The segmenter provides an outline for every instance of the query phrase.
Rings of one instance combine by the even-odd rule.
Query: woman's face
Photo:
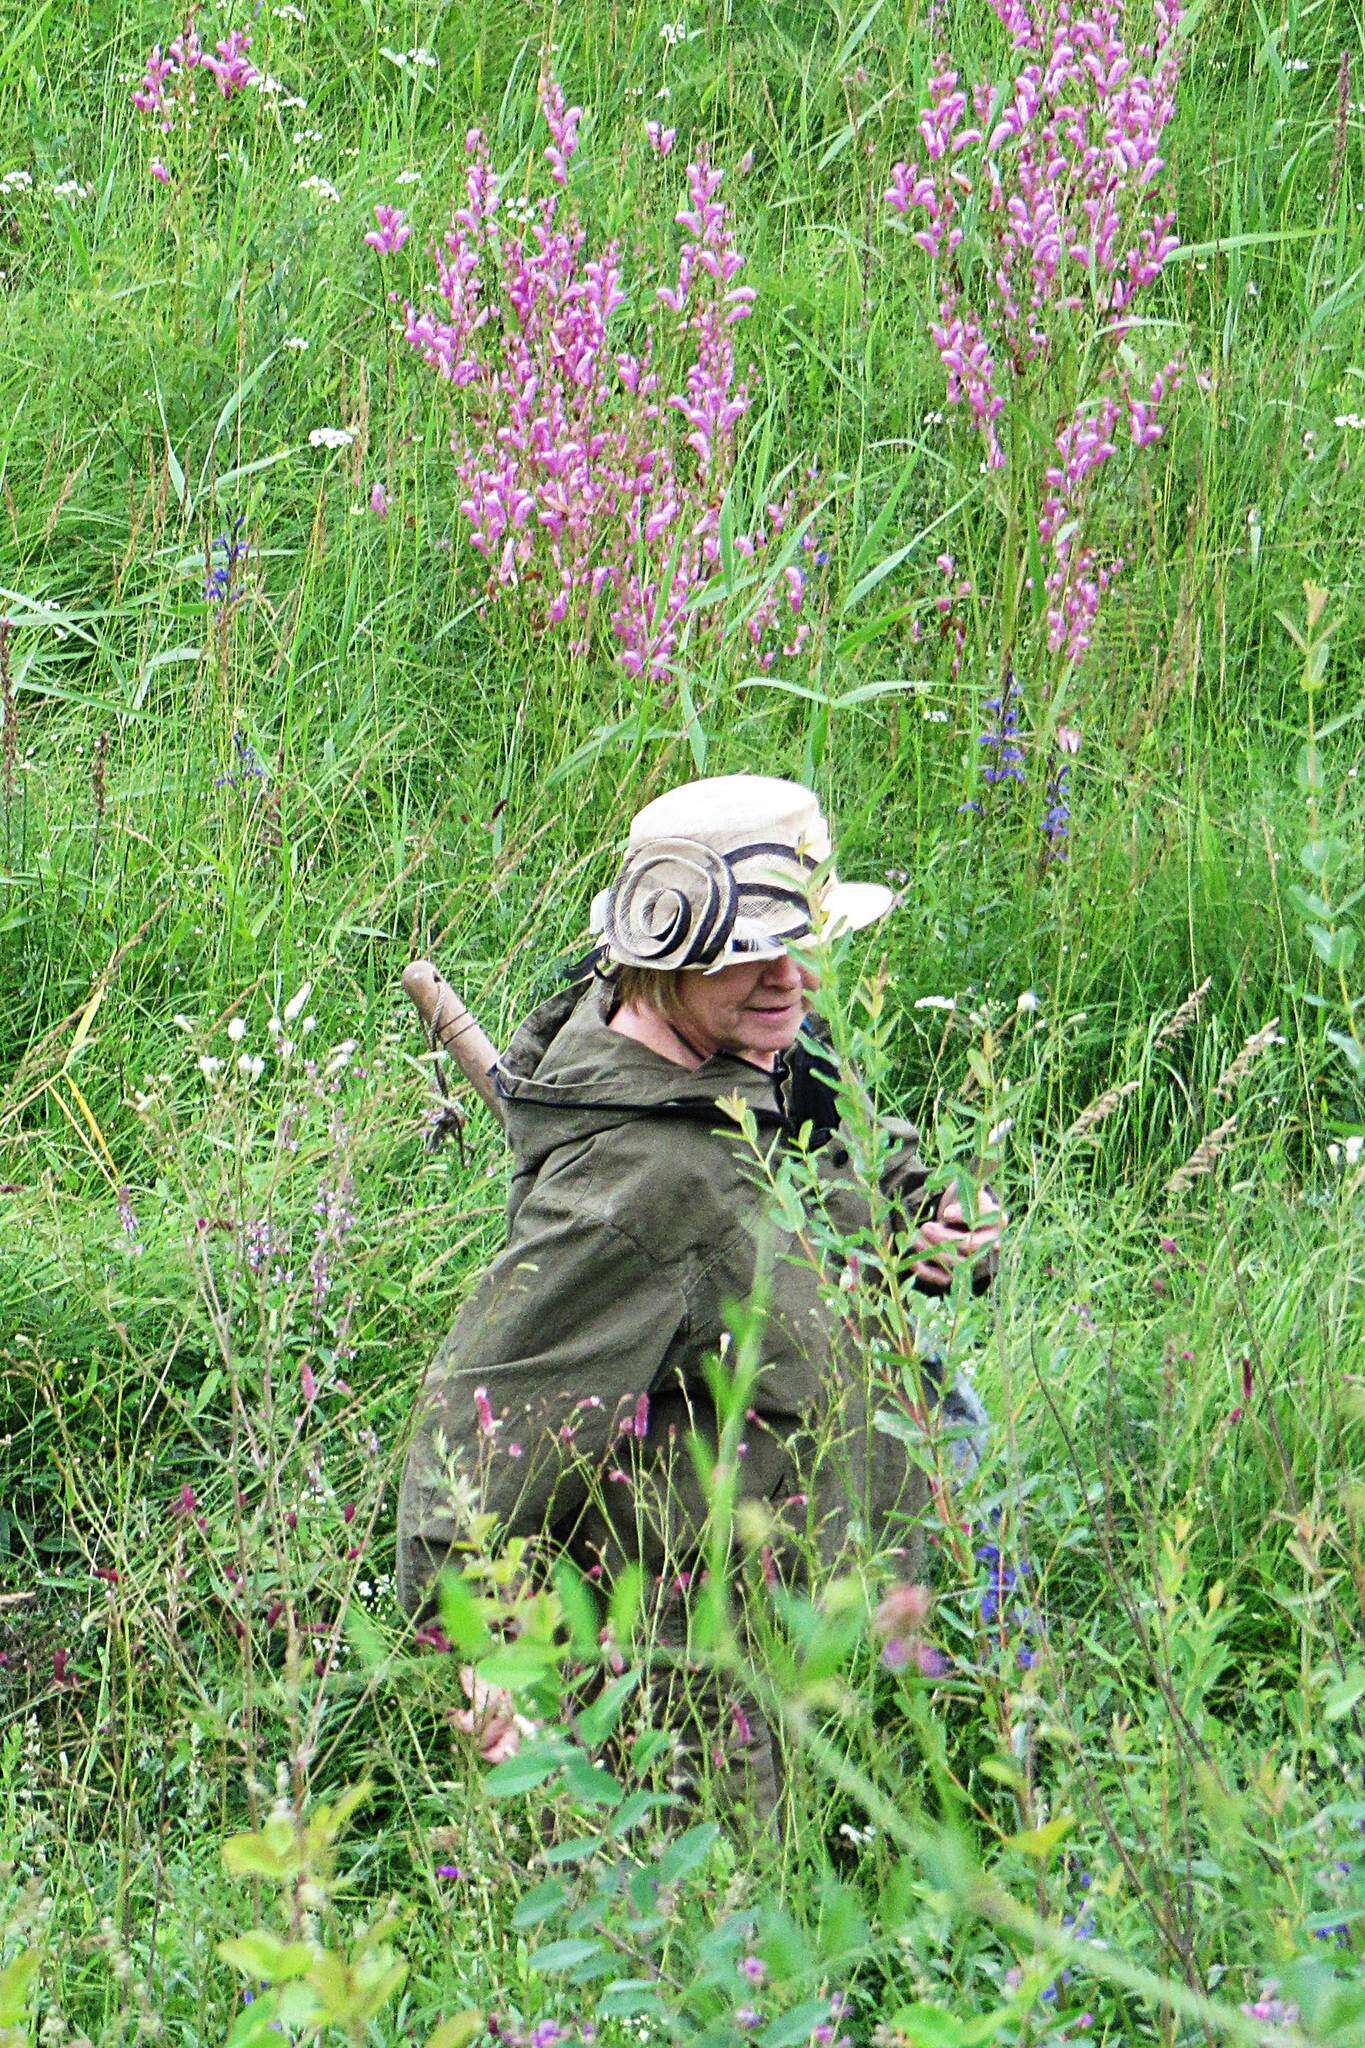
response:
[[[683,976],[676,1016],[682,1031],[699,1052],[707,1055],[724,1049],[770,1070],[777,1054],[793,1046],[805,1015],[805,995],[819,987],[818,976],[787,953],[777,958],[738,963],[709,974],[693,973]]]

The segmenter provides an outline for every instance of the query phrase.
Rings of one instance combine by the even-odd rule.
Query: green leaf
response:
[[[243,1833],[229,1838],[222,1846],[222,1858],[226,1871],[236,1876],[257,1875],[278,1880],[290,1875],[299,1867],[301,1850],[291,1821],[282,1818],[269,1821],[259,1833]]]
[[[1327,1721],[1341,1720],[1365,1694],[1365,1666],[1356,1665],[1350,1668],[1346,1673],[1329,1691],[1324,1702],[1324,1716]]]
[[[828,2018],[828,1999],[812,1998],[799,2004],[770,2023],[757,2037],[763,2048],[797,2048],[797,2044],[808,2042],[814,2027]]]
[[[670,1795],[640,1788],[628,1796],[613,1816],[609,1831],[613,1838],[619,1839],[657,1810],[668,1806],[671,1802]]]
[[[643,1978],[620,1979],[601,1995],[597,2009],[599,2018],[627,2018],[656,2014],[662,2010],[658,1991],[652,1980]]]
[[[568,1558],[561,1557],[555,1564],[552,1576],[564,1613],[574,1654],[584,1660],[594,1659],[598,1652],[600,1623],[598,1603],[585,1577]]]
[[[1356,934],[1353,928],[1347,925],[1340,926],[1336,931],[1330,931],[1320,924],[1310,922],[1305,928],[1311,943],[1325,965],[1332,970],[1348,970],[1353,960],[1356,947]]]
[[[0,2026],[17,2028],[25,2019],[28,2007],[29,1991],[36,1978],[40,1963],[40,1955],[36,1949],[27,1949],[12,1959],[0,1973]]]
[[[1359,1075],[1365,1072],[1365,1049],[1358,1040],[1335,1028],[1329,1028],[1325,1034],[1328,1040],[1345,1055],[1355,1074]]]
[[[483,1657],[493,1649],[493,1640],[483,1619],[478,1599],[458,1572],[448,1571],[441,1575],[439,1590],[439,1606],[442,1627],[456,1650],[469,1658]]]
[[[655,1873],[661,1886],[675,1886],[680,1880],[707,1860],[720,1835],[719,1824],[706,1822],[687,1831],[668,1846],[658,1860]]]
[[[588,1861],[604,1844],[604,1836],[596,1834],[552,1844],[541,1852],[542,1861],[552,1867],[568,1866]]]
[[[639,1564],[630,1564],[617,1574],[610,1597],[609,1618],[611,1633],[617,1645],[624,1646],[632,1639],[641,1604],[643,1588],[643,1573]]]
[[[548,1752],[543,1748],[531,1744],[514,1756],[495,1766],[483,1780],[484,1788],[491,1798],[501,1799],[521,1796],[544,1783],[562,1768],[562,1755],[557,1748]]]
[[[603,1768],[596,1767],[586,1756],[579,1755],[570,1759],[564,1768],[564,1783],[567,1790],[576,1798],[590,1805],[612,1808],[618,1807],[624,1796],[623,1788],[613,1776]]]
[[[347,1610],[345,1620],[346,1635],[356,1654],[358,1664],[367,1674],[376,1672],[387,1663],[388,1648],[380,1631],[358,1601],[352,1601]]]
[[[562,1649],[551,1643],[526,1635],[501,1645],[479,1660],[476,1666],[477,1676],[488,1684],[516,1693],[530,1690],[542,1682],[553,1670],[563,1653]]]
[[[911,2048],[962,2048],[963,2034],[960,2021],[944,2009],[928,2004],[919,2004],[896,2013],[889,2023],[889,2032],[903,2036]]]
[[[1287,886],[1286,893],[1293,905],[1302,917],[1329,921],[1333,914],[1332,906],[1317,894],[1292,883]]]
[[[595,1957],[602,1951],[603,1943],[598,1939],[570,1938],[550,1943],[532,1952],[527,1959],[527,1967],[539,1973],[551,1973],[571,1969]]]
[[[485,2016],[477,2010],[468,2009],[441,2022],[428,2039],[426,2048],[462,2048],[484,2030],[486,2025]]]
[[[1007,1837],[1006,1844],[1041,1862],[1049,1860],[1057,1847],[1074,1828],[1076,1819],[1070,1814],[1061,1814],[1037,1828]]]
[[[615,1727],[626,1702],[640,1682],[640,1671],[636,1669],[627,1672],[610,1683],[597,1698],[576,1717],[575,1730],[587,1747],[594,1748],[605,1741]]]
[[[568,1893],[566,1881],[559,1879],[547,1879],[524,1895],[511,1913],[511,1925],[518,1930],[533,1928],[552,1915],[563,1903]]]
[[[1338,871],[1348,857],[1349,850],[1342,839],[1331,835],[1307,841],[1301,848],[1299,856],[1301,865],[1316,878],[1329,877]]]
[[[312,1965],[313,1952],[307,1943],[287,1942],[265,1928],[257,1927],[220,1941],[217,1945],[218,1956],[248,1977],[260,1979],[269,1984],[283,1983],[304,1975]]]

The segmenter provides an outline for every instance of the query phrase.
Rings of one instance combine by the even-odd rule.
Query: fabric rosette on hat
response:
[[[832,871],[830,829],[813,791],[781,778],[742,774],[707,778],[679,786],[646,805],[632,821],[622,866],[612,886],[593,901],[592,926],[602,958],[615,965],[660,971],[687,969],[709,972],[863,928],[885,915],[897,899],[885,885],[841,882]]]

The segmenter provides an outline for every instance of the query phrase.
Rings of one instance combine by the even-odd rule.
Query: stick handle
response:
[[[412,962],[403,973],[402,984],[433,1040],[452,1054],[468,1082],[501,1124],[505,1122],[505,1108],[495,1089],[491,1072],[500,1055],[469,1010],[431,962],[420,960]]]

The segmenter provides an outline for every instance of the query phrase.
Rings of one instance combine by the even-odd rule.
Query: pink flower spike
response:
[[[388,518],[389,506],[386,492],[382,482],[376,481],[372,487],[370,498],[370,509],[375,516],[381,520]]]
[[[1057,747],[1062,753],[1073,756],[1079,753],[1082,735],[1079,729],[1059,724],[1055,735]]]
[[[656,121],[647,121],[646,132],[650,145],[661,158],[666,158],[672,151],[676,138],[677,132],[676,128],[666,128]]]
[[[386,205],[378,205],[373,209],[378,226],[365,234],[364,242],[382,255],[397,253],[411,236],[412,230],[402,209]]]
[[[152,177],[162,183],[167,185],[171,184],[171,175],[165,164],[158,159],[153,159],[150,164],[149,169]]]

